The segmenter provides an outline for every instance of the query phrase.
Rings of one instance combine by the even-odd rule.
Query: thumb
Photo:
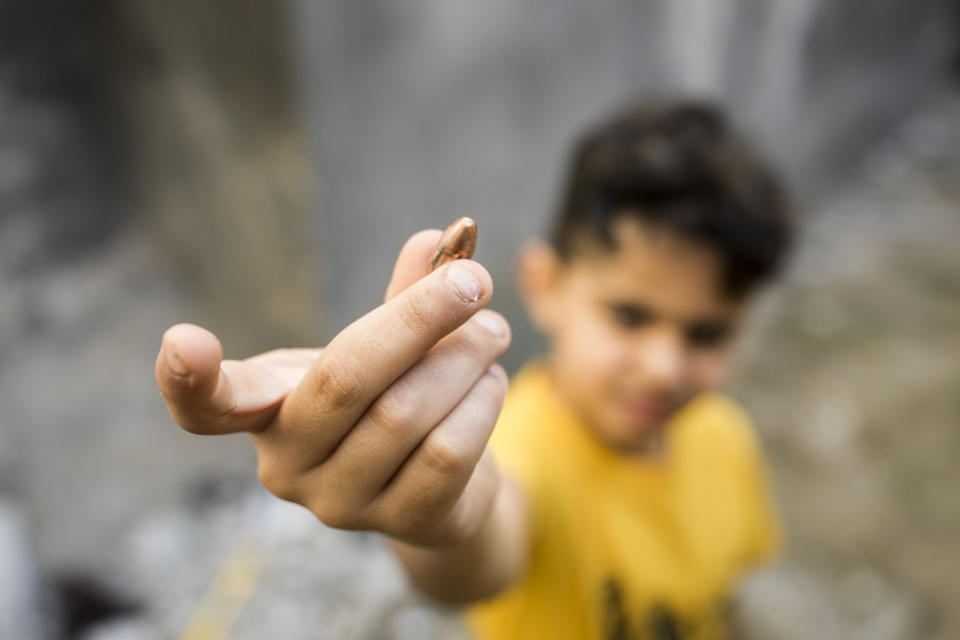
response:
[[[438,229],[429,229],[417,233],[409,238],[401,250],[396,261],[391,279],[386,291],[385,300],[389,300],[429,273],[429,262],[443,233]]]

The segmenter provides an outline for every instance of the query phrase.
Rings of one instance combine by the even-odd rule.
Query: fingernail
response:
[[[453,285],[459,296],[467,302],[476,302],[479,298],[482,291],[480,283],[476,276],[469,270],[456,262],[447,267],[446,276]]]
[[[503,337],[505,333],[503,322],[492,313],[481,311],[474,316],[474,321],[494,335],[498,337]]]
[[[175,350],[172,346],[165,344],[163,347],[167,367],[175,374],[179,376],[185,376],[189,374],[189,372],[177,355]]]

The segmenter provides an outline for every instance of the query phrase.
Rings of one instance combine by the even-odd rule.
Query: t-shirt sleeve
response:
[[[783,542],[783,535],[773,498],[773,493],[764,458],[753,424],[749,417],[742,410],[737,412],[741,427],[743,455],[742,460],[742,483],[745,501],[745,541],[744,556],[746,565],[753,566],[765,563],[774,559],[780,553]]]
[[[762,564],[772,560],[780,553],[783,543],[783,535],[772,497],[772,492],[766,469],[758,447],[756,452],[746,470],[745,482],[750,500],[747,511],[747,536],[745,552],[746,565],[752,566]]]
[[[742,554],[744,566],[748,567],[762,564],[775,558],[781,550],[783,536],[773,499],[771,487],[761,447],[752,421],[747,413],[733,400],[724,396],[718,395],[712,398],[713,417],[725,435],[725,446],[729,448],[731,460],[735,461],[742,523]]]

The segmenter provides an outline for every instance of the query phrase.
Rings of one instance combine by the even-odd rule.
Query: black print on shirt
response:
[[[614,579],[610,578],[603,584],[602,591],[604,618],[604,640],[682,640],[693,637],[693,630],[704,628],[717,629],[717,625],[725,626],[729,620],[730,608],[724,604],[709,609],[696,619],[685,619],[663,606],[658,605],[649,608],[641,616],[630,616],[625,605],[623,587]]]

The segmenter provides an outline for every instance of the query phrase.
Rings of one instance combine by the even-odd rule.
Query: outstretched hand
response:
[[[338,528],[379,530],[399,540],[425,546],[446,545],[468,538],[481,527],[492,505],[500,479],[486,445],[504,398],[507,377],[495,360],[510,344],[509,326],[501,315],[484,309],[494,288],[488,272],[476,262],[461,259],[428,273],[428,261],[441,235],[435,229],[415,234],[401,250],[387,291],[386,302],[348,326],[323,349],[280,349],[242,360],[222,360],[222,346],[213,334],[195,325],[175,325],[165,333],[156,365],[156,380],[175,422],[188,432],[207,435],[250,432],[257,449],[259,478],[274,495],[305,505],[324,523]]]

